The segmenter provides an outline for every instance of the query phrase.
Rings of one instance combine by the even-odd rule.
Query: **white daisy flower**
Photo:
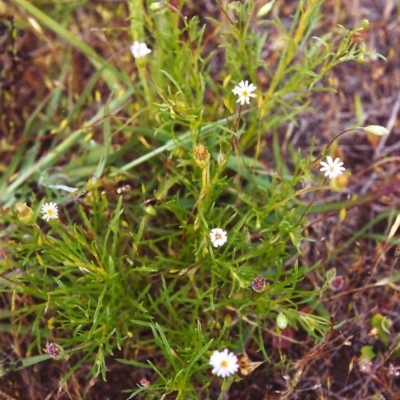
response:
[[[48,221],[51,219],[58,219],[58,207],[56,203],[52,202],[48,203],[44,203],[42,207],[41,208],[42,217],[43,219]]]
[[[336,158],[334,161],[332,157],[328,156],[326,162],[321,161],[320,164],[323,166],[320,169],[321,172],[324,172],[324,176],[328,177],[331,179],[335,178],[342,174],[345,170],[345,168],[341,166],[344,164],[340,160],[340,158]]]
[[[256,94],[252,93],[255,89],[256,91],[256,86],[251,83],[249,84],[247,80],[245,81],[241,81],[232,91],[235,95],[239,96],[238,100],[236,101],[238,102],[242,105],[245,103],[249,104],[250,100],[250,97],[256,97]]]
[[[227,242],[227,233],[226,231],[219,228],[215,228],[211,230],[210,234],[210,238],[212,243],[214,247],[218,247],[221,246]]]
[[[147,47],[146,43],[142,42],[135,41],[130,47],[130,49],[132,53],[135,58],[140,58],[145,56],[151,53],[152,51],[151,49]]]
[[[222,352],[214,351],[210,359],[209,364],[213,367],[212,374],[225,378],[234,373],[239,369],[238,359],[236,355],[232,352],[228,352],[228,349],[224,349]]]

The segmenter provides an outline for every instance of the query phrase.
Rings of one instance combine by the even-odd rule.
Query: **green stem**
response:
[[[202,191],[204,191],[209,187],[210,181],[209,166],[208,166],[202,170]]]
[[[294,36],[293,40],[289,41],[288,47],[284,56],[281,60],[275,73],[270,85],[268,92],[266,93],[262,102],[261,111],[261,115],[265,115],[269,111],[272,106],[272,102],[269,102],[275,93],[275,90],[285,75],[287,67],[293,59],[295,55],[296,50],[301,42],[304,38],[305,32],[309,25],[309,20],[312,14],[318,5],[321,0],[310,0],[310,2],[302,14],[300,18],[299,24]]]
[[[130,26],[131,34],[133,41],[137,41],[140,42],[144,40],[144,15],[143,2],[140,0],[130,0],[128,3],[129,10],[131,23]],[[146,56],[135,60],[138,68],[138,72],[140,80],[142,84],[148,104],[152,104],[153,102],[151,92],[148,84],[146,67],[147,63]]]
[[[221,386],[221,391],[219,395],[217,400],[222,400],[226,398],[226,394],[228,391],[233,382],[233,378],[232,377],[225,380],[225,378]]]
[[[279,202],[274,204],[271,208],[268,209],[268,213],[269,213],[283,205],[293,198],[294,198],[303,194],[315,191],[324,190],[328,189],[323,184],[322,186],[314,187],[315,188],[302,189],[297,191],[291,195]]]
[[[16,179],[9,184],[4,193],[0,193],[0,197],[4,202],[7,207],[12,201],[11,196],[16,190],[20,186],[35,174],[41,172],[45,169],[48,168],[58,162],[61,156],[67,152],[70,148],[81,140],[84,136],[94,125],[103,120],[104,116],[104,106],[98,112],[96,116],[89,121],[85,123],[85,127],[77,130],[65,137],[67,138],[52,150],[51,150],[34,164],[28,168],[20,172]],[[114,113],[121,108],[132,95],[133,91],[129,88],[119,97],[111,101],[108,105],[110,113]]]
[[[152,151],[145,154],[120,168],[121,171],[126,171],[135,167],[165,151],[171,151],[177,148],[181,145],[191,142],[193,137],[193,132],[190,130],[180,135],[179,137],[171,139],[161,146]],[[224,118],[219,120],[215,123],[211,123],[199,129],[198,140],[206,134],[216,129],[214,128],[219,125],[226,125],[228,119]]]
[[[345,130],[341,132],[332,139],[328,144],[324,150],[325,151],[322,151],[321,155],[316,158],[309,166],[309,167],[316,163],[317,162],[325,155],[327,151],[338,138],[344,134],[350,131],[354,130],[365,129],[362,127],[356,127],[354,128],[350,128]]]
[[[307,214],[314,202],[315,202],[322,192],[320,189],[309,204],[308,206],[301,216],[299,220],[300,222],[306,214]],[[326,176],[321,186],[323,187],[325,184],[327,180],[327,178]]]

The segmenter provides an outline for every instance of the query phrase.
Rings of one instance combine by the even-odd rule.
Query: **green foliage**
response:
[[[146,354],[146,361],[118,357],[123,364],[155,370],[159,379],[150,388],[142,387],[131,393],[131,397],[145,392],[148,399],[176,391],[178,398],[197,398],[199,390],[206,393],[210,381],[207,362],[212,350],[228,347],[239,354],[252,341],[267,360],[269,351],[264,336],[267,329],[274,328],[278,314],[294,329],[302,329],[318,342],[323,339],[330,326],[327,316],[308,313],[302,306],[315,305],[325,288],[307,289],[301,284],[307,273],[318,265],[301,265],[291,260],[306,238],[303,229],[303,215],[307,205],[299,202],[298,195],[322,189],[298,190],[310,174],[311,156],[303,158],[295,150],[289,166],[274,145],[273,171],[265,169],[260,156],[264,132],[274,132],[286,121],[295,121],[298,114],[308,108],[313,91],[330,89],[322,85],[323,79],[338,63],[352,60],[364,61],[366,52],[357,35],[363,28],[343,32],[340,36],[326,32],[322,38],[311,36],[319,15],[320,1],[301,2],[289,28],[279,18],[279,7],[272,7],[270,19],[256,18],[255,1],[235,2],[231,10],[226,10],[227,24],[211,19],[201,26],[197,17],[189,19],[165,3],[158,12],[131,0],[131,39],[151,42],[152,54],[136,60],[137,71],[130,75],[107,62],[53,19],[25,0],[12,0],[87,56],[97,69],[87,87],[60,121],[53,122],[50,117],[66,100],[57,89],[39,105],[26,127],[25,137],[44,134],[43,126],[52,129],[54,137],[50,150],[36,159],[36,146],[17,153],[15,162],[0,182],[3,203],[1,245],[10,256],[0,262],[0,274],[8,277],[3,290],[14,296],[13,323],[24,324],[28,315],[35,320],[31,325],[31,347],[41,353],[47,341],[57,341],[67,352],[83,354],[79,362],[73,365],[65,380],[84,362],[91,362],[91,375],[106,377],[107,361],[117,350],[129,355],[132,348]],[[15,207],[17,196],[39,213],[40,204],[54,199],[60,205],[60,219],[27,227],[8,206]],[[95,85],[101,77],[112,90],[110,97],[93,118],[82,119]],[[248,106],[236,106],[232,88],[245,79],[257,85],[259,97]],[[277,54],[278,65],[267,65],[261,54],[269,36],[260,29],[266,25],[281,33]],[[211,158],[209,165],[199,169],[192,152],[199,141],[207,147]],[[228,232],[228,242],[218,249],[213,247],[209,237],[211,228],[222,228]],[[221,29],[219,46],[210,47],[204,40],[207,25]],[[61,196],[57,184],[85,188],[85,196]],[[266,290],[256,294],[252,289],[252,281],[260,274],[267,280]],[[31,193],[28,183],[40,181],[45,194],[39,197]],[[219,53],[224,59],[218,72],[211,70]],[[118,194],[118,181],[130,181],[130,186]],[[269,82],[264,89],[256,80],[263,73]],[[69,161],[53,168],[65,154]],[[29,296],[33,301],[23,304],[23,296]],[[77,127],[74,123],[78,117],[83,122]],[[148,31],[152,39],[143,36]]]

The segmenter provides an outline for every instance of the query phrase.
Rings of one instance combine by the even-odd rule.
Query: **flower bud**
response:
[[[227,8],[230,10],[231,10],[238,13],[240,12],[240,8],[241,4],[240,1],[235,1],[233,2],[228,4]]]
[[[326,277],[327,281],[329,281],[335,278],[336,274],[336,268],[333,268],[329,269],[326,273]]]
[[[256,292],[263,292],[266,288],[266,282],[265,278],[261,275],[259,275],[253,280],[252,285],[252,289]]]
[[[275,0],[273,0],[265,4],[261,7],[257,13],[256,17],[260,18],[264,16],[269,13],[269,12],[272,8],[275,2]]]
[[[199,143],[195,146],[194,153],[194,159],[197,165],[202,169],[204,169],[208,167],[210,163],[210,155],[208,150],[205,146],[200,143]]]
[[[356,61],[361,64],[362,64],[366,62],[366,58],[364,53],[361,53],[357,56]]]
[[[365,19],[364,19],[361,25],[362,28],[364,29],[368,29],[370,25],[369,20]]]
[[[164,6],[164,4],[160,2],[154,2],[150,4],[149,8],[153,11],[157,11],[161,10]]]
[[[224,167],[224,166],[228,160],[229,156],[227,153],[223,153],[220,151],[218,155],[217,161],[220,168]]]
[[[282,330],[287,328],[288,324],[288,320],[286,316],[281,312],[280,312],[277,317],[276,319],[276,323],[278,327]]]
[[[15,207],[15,210],[20,221],[25,224],[29,226],[33,226],[36,222],[36,218],[34,214],[33,210],[24,203],[17,203]]]
[[[46,346],[46,351],[48,355],[49,355],[56,360],[60,360],[63,359],[67,360],[69,357],[70,356],[66,355],[64,349],[59,345],[55,343],[48,343]]]
[[[366,127],[364,127],[364,130],[368,133],[379,136],[383,136],[389,133],[389,130],[386,128],[382,126],[376,125],[370,125]]]
[[[224,319],[224,324],[226,327],[230,327],[232,323],[232,318],[230,314],[227,314]]]
[[[143,208],[146,214],[152,216],[156,216],[157,214],[157,210],[151,205],[146,205],[148,206],[144,206]]]
[[[144,378],[141,378],[139,382],[141,386],[145,387],[149,387],[150,385],[150,381],[149,381]]]
[[[332,289],[336,291],[339,291],[343,289],[344,285],[344,278],[342,275],[338,275],[336,276],[330,280],[329,284]]]

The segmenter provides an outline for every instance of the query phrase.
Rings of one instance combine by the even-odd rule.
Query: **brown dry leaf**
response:
[[[371,146],[373,149],[377,149],[376,148],[379,143],[381,139],[382,138],[376,135],[370,134],[366,134],[366,137],[368,142]]]
[[[373,80],[377,80],[381,78],[385,72],[385,67],[384,65],[382,66],[377,67],[372,70],[372,78]]]
[[[265,362],[266,361],[258,362],[254,362],[250,359],[245,351],[244,351],[240,357],[239,358],[239,364],[240,372],[243,376],[247,376],[252,373],[255,369]]]

